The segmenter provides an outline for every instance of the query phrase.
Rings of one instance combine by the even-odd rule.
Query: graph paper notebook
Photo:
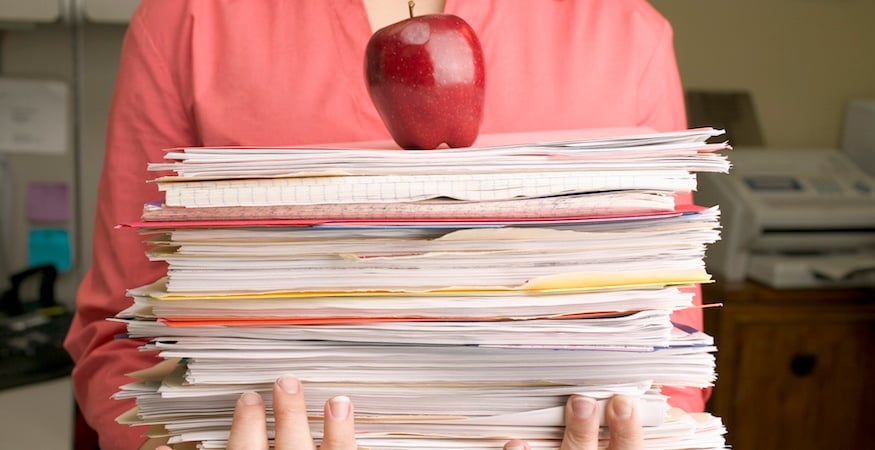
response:
[[[586,193],[627,190],[646,190],[666,192],[688,192],[695,189],[694,171],[725,172],[729,168],[725,157],[714,152],[727,148],[727,144],[708,144],[706,140],[722,132],[712,129],[699,129],[686,132],[609,139],[581,140],[417,152],[367,148],[232,148],[187,148],[169,152],[166,157],[179,162],[151,164],[150,170],[172,170],[179,175],[156,178],[158,189],[165,193],[166,206],[192,208],[248,206],[387,203],[420,201],[440,198],[478,202],[536,198]]]
[[[670,170],[632,171],[628,170],[577,172],[521,173],[500,173],[456,175],[334,176],[215,180],[205,180],[186,182],[159,183],[159,190],[165,192],[165,204],[169,206],[202,207],[293,205],[320,205],[325,204],[410,202],[440,198],[477,202],[547,197],[592,192],[627,190],[654,190],[666,192],[690,192],[696,188],[696,177],[683,169]]]

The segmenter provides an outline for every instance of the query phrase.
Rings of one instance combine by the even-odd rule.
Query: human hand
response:
[[[293,449],[316,450],[307,419],[306,406],[300,382],[296,378],[284,377],[274,383],[273,390],[275,422],[275,450]],[[250,392],[242,394],[236,405],[227,450],[268,450],[268,443],[264,402],[258,394]],[[594,450],[598,448],[599,416],[597,402],[590,398],[574,395],[568,399],[565,408],[566,429],[560,450]],[[632,397],[616,396],[608,402],[605,414],[610,430],[610,450],[639,450],[644,447],[639,418]],[[323,439],[319,450],[356,450],[353,408],[349,397],[339,396],[328,400],[325,405]],[[521,440],[512,440],[505,444],[504,450],[530,450],[529,444]],[[157,450],[170,450],[169,446],[161,446]]]
[[[599,448],[599,421],[598,402],[590,398],[577,395],[571,395],[566,403],[565,410],[565,431],[560,450],[595,450]],[[607,401],[605,416],[609,431],[609,441],[608,450],[643,450],[643,436],[635,401],[632,397],[617,395]],[[530,446],[526,442],[519,440],[512,440],[505,444],[504,450],[529,450]]]
[[[275,436],[274,449],[279,450],[316,450],[310,431],[305,402],[300,382],[293,377],[282,377],[273,386],[273,406],[275,418]],[[267,450],[269,446],[266,425],[265,405],[261,396],[253,392],[246,392],[238,399],[233,416],[231,430],[226,450]],[[325,405],[324,414],[324,431],[320,450],[356,450],[352,402],[348,397],[340,396],[328,400]],[[166,446],[161,446],[156,450],[171,450]]]
[[[316,447],[311,436],[307,416],[306,405],[300,382],[293,377],[282,377],[273,386],[273,406],[275,418],[275,450],[315,450]],[[250,392],[242,394],[235,408],[227,450],[268,450],[268,443],[265,424],[266,423],[264,401],[255,393]],[[319,449],[324,450],[356,450],[352,402],[348,397],[340,396],[329,399],[324,406],[324,425],[323,438]]]

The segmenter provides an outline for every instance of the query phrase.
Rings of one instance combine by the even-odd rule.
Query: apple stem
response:
[[[414,11],[415,3],[413,0],[409,0],[411,1],[408,1],[408,5],[410,18],[413,18],[414,16]]]

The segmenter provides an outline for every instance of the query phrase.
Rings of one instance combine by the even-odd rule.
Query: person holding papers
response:
[[[307,413],[300,382],[292,377],[282,377],[273,386],[274,409],[277,421],[274,448],[278,450],[300,450],[315,449],[307,419]],[[236,405],[231,433],[227,446],[228,450],[268,450],[264,400],[253,391],[242,394]],[[598,402],[575,394],[569,398],[565,410],[566,428],[561,450],[596,450],[599,444]],[[608,405],[604,413],[610,429],[610,450],[640,450],[643,446],[639,419],[631,397],[615,396]],[[354,431],[353,406],[349,398],[340,395],[327,401],[325,407],[325,427],[320,450],[356,450]],[[530,448],[525,441],[513,440],[505,443],[504,450],[526,450]],[[171,450],[166,446],[161,446],[157,450]]]
[[[147,183],[147,163],[161,160],[164,149],[177,146],[290,145],[389,139],[389,134],[369,98],[362,71],[364,48],[373,31],[407,16],[407,0],[334,0],[237,2],[228,0],[143,0],[131,19],[123,46],[107,128],[105,157],[100,181],[94,233],[93,264],[79,288],[75,318],[65,344],[76,363],[73,373],[76,399],[88,423],[98,431],[102,450],[135,448],[144,441],[143,430],[116,424],[115,419],[132,404],[110,399],[119,386],[129,381],[125,374],[156,364],[155,355],[137,350],[138,342],[115,338],[124,327],[106,320],[129,303],[125,290],[160,278],[164,265],[147,261],[141,236],[134,231],[115,229],[116,225],[139,218],[144,204],[160,198],[154,183]],[[417,0],[417,15],[443,11],[464,18],[477,32],[487,61],[487,90],[481,133],[616,127],[646,127],[659,131],[686,129],[683,97],[672,44],[672,27],[645,0],[519,1],[511,5],[493,0]],[[671,404],[690,411],[703,410],[706,392],[693,389],[672,394]],[[701,313],[694,309],[677,313],[673,320],[701,329]]]

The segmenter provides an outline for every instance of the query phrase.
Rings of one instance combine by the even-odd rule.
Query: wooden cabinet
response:
[[[715,284],[703,286],[705,303],[723,303],[724,307],[705,309],[705,329],[716,338],[718,380],[709,403],[709,409],[724,420],[728,430],[727,438],[735,450],[808,449],[856,449],[873,448],[872,432],[875,428],[875,347],[875,289],[821,290],[774,290],[758,284],[748,282],[733,284]]]

